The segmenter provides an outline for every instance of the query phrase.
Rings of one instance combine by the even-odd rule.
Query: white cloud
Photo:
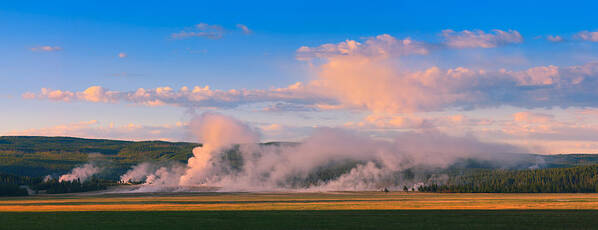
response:
[[[379,56],[383,57],[398,56],[403,56],[413,54],[427,54],[428,50],[424,43],[423,43],[407,38],[401,40],[387,34],[382,34],[375,37],[367,37],[363,43],[353,40],[347,40],[336,44],[330,43],[325,44],[315,47],[302,46],[296,51],[298,60],[310,60],[316,58],[329,58],[339,56]]]
[[[458,32],[448,29],[442,31],[442,35],[445,40],[445,44],[450,47],[457,48],[492,48],[497,47],[502,45],[511,44],[522,43],[523,39],[519,32],[515,30],[510,30],[506,31],[495,29],[491,33],[487,33],[481,30],[465,30]]]

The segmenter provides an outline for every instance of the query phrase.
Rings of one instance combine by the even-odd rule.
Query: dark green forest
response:
[[[432,184],[419,187],[418,191],[429,192],[475,193],[591,193],[598,192],[598,165],[591,165],[589,166],[580,166],[568,168],[557,168],[514,170],[502,170],[481,169],[465,171],[462,175],[454,175],[450,177],[447,183],[441,184]]]
[[[56,179],[52,179],[44,181],[41,177],[17,176],[18,175],[4,174],[0,173],[0,196],[25,196],[29,195],[27,188],[33,193],[38,194],[49,194],[72,193],[93,191],[106,189],[109,185],[115,185],[116,181],[102,179],[95,177],[92,178],[83,182],[79,180],[69,181],[64,181],[60,182]]]

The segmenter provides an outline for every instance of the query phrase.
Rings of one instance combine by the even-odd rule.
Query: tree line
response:
[[[63,181],[61,182],[56,179],[44,180],[40,177],[19,176],[7,174],[0,174],[0,196],[24,196],[28,195],[26,187],[37,193],[46,193],[51,194],[83,192],[101,190],[106,189],[108,185],[116,183],[108,180],[104,180],[94,177],[89,180],[81,182],[80,180],[68,181]]]
[[[424,192],[474,193],[591,193],[598,192],[598,165],[592,165],[567,168],[532,169],[520,170],[477,170],[469,171],[461,175],[456,175],[450,176],[448,182],[441,184],[430,184],[418,187],[418,190]]]
[[[71,181],[64,181],[60,182],[57,180],[53,179],[39,184],[34,187],[36,191],[45,191],[49,194],[70,193],[86,192],[90,191],[105,190],[107,187],[107,181],[101,180],[95,177],[91,179],[83,182],[82,183],[79,179]]]

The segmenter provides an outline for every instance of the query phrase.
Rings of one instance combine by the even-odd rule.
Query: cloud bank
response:
[[[362,109],[367,111],[396,113],[422,111],[439,111],[453,108],[468,109],[495,107],[505,105],[524,108],[579,107],[597,107],[598,87],[598,63],[588,63],[583,65],[563,67],[551,66],[540,66],[521,71],[512,71],[503,69],[499,71],[490,71],[471,69],[461,67],[443,70],[437,67],[431,67],[424,70],[414,72],[402,71],[382,61],[364,56],[352,56],[340,55],[328,58],[328,62],[319,67],[318,79],[308,83],[297,83],[284,88],[278,88],[266,90],[214,90],[209,87],[183,87],[178,90],[167,87],[148,89],[141,88],[134,91],[112,91],[99,86],[93,86],[83,91],[76,92],[43,88],[39,93],[25,93],[22,98],[69,102],[80,101],[109,103],[124,102],[151,106],[172,105],[193,108],[233,108],[244,104],[267,103],[283,103],[275,106],[271,110],[290,109],[326,109],[335,108]]]

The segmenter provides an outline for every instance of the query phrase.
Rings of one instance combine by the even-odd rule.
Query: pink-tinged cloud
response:
[[[141,125],[132,123],[123,125],[116,125],[112,123],[105,125],[100,124],[97,120],[92,120],[60,125],[50,127],[21,130],[12,130],[3,135],[18,136],[70,136],[86,138],[103,138],[129,140],[157,140],[172,141],[191,140],[186,124],[181,123],[153,126]]]
[[[247,34],[248,35],[253,33],[254,32],[245,25],[241,24],[237,24],[236,27],[242,30],[244,34]]]
[[[579,107],[598,107],[598,90],[598,63],[592,62],[582,65],[565,67],[551,66],[539,66],[517,71],[502,69],[498,71],[460,67],[444,69],[434,66],[419,70],[403,69],[396,65],[397,57],[413,54],[426,54],[428,50],[425,45],[410,39],[397,39],[385,34],[368,38],[361,42],[350,40],[334,44],[326,44],[314,47],[302,47],[297,50],[297,59],[308,61],[316,74],[314,79],[305,83],[300,82],[283,88],[217,90],[206,87],[183,87],[178,90],[168,87],[159,87],[152,89],[141,88],[134,91],[114,91],[98,86],[93,86],[83,91],[78,92],[63,90],[42,89],[40,93],[25,93],[22,97],[55,100],[53,101],[124,102],[153,106],[172,105],[193,108],[233,108],[240,105],[255,104],[269,104],[263,111],[311,111],[341,109],[368,111],[376,113],[399,113],[456,109],[492,108],[505,105],[524,108]],[[492,36],[500,35],[509,37],[501,32],[495,32]],[[503,44],[488,38],[483,40],[491,40],[495,44]],[[512,30],[509,34],[519,34]],[[478,31],[477,34],[489,35]]]
[[[40,47],[36,47],[30,48],[31,51],[38,52],[49,52],[58,51],[62,50],[62,47],[56,46],[38,46]]]
[[[296,51],[298,60],[309,60],[317,58],[321,59],[342,56],[367,56],[371,57],[378,56],[384,57],[397,56],[402,56],[414,54],[427,54],[429,51],[424,43],[407,38],[401,40],[387,34],[384,34],[373,37],[368,37],[362,43],[354,40],[347,40],[336,44],[330,43],[325,44],[315,47],[302,46]]]
[[[527,123],[549,123],[553,120],[554,116],[549,114],[536,113],[528,112],[519,112],[514,114],[513,115],[514,121],[518,122]]]
[[[258,127],[262,130],[267,131],[278,131],[282,130],[283,126],[279,124],[269,124],[271,125],[266,125]]]
[[[514,113],[507,117],[497,117],[488,124],[468,124],[464,126],[455,125],[450,128],[450,131],[461,130],[466,130],[466,132],[487,140],[491,140],[529,148],[533,152],[547,154],[570,153],[598,153],[598,145],[596,145],[598,129],[598,120],[592,112],[587,110],[580,111],[576,109],[562,111],[565,113],[573,113],[568,115],[562,115],[559,117],[541,110],[525,111]],[[440,130],[447,131],[440,126]]]
[[[212,25],[204,23],[200,23],[191,28],[175,33],[171,34],[171,37],[175,39],[183,39],[185,38],[196,37],[214,39],[220,39],[224,36],[225,31],[223,27],[219,25]]]
[[[118,96],[122,93],[114,91],[106,91],[103,87],[97,86],[92,86],[81,92],[75,92],[59,90],[53,90],[45,88],[42,88],[40,93],[38,94],[28,92],[23,94],[23,98],[28,99],[40,98],[41,99],[47,99],[55,101],[61,101],[65,102],[78,101],[101,102],[115,102],[118,100]]]
[[[598,119],[594,110],[580,110],[573,109],[564,111],[568,113],[574,113],[580,116],[565,116],[558,118],[554,115],[546,113],[542,110],[517,112],[506,116],[496,116],[492,119],[476,118],[461,114],[451,115],[436,115],[428,113],[410,113],[397,115],[387,114],[370,114],[360,121],[345,123],[346,128],[359,130],[365,132],[377,133],[420,132],[428,130],[436,130],[453,135],[471,135],[479,137],[485,140],[492,140],[496,142],[507,143],[527,149],[535,153],[551,154],[564,153],[598,153],[598,135]]]
[[[32,98],[66,102],[81,101],[109,103],[124,102],[151,106],[172,105],[193,108],[233,108],[241,105],[261,103],[272,104],[265,111],[311,111],[335,109],[352,109],[370,111],[378,113],[397,113],[427,111],[440,111],[453,108],[467,109],[496,107],[503,105],[528,108],[573,107],[598,107],[598,103],[595,99],[598,95],[598,63],[589,63],[584,65],[567,67],[541,66],[519,71],[500,70],[496,71],[475,70],[461,67],[445,70],[435,67],[415,72],[401,71],[382,58],[377,57],[340,55],[328,58],[326,63],[317,67],[317,78],[307,83],[297,83],[284,88],[262,89],[217,90],[206,87],[183,87],[178,90],[167,87],[148,89],[141,88],[134,91],[112,91],[99,86],[93,86],[79,92],[63,90],[52,90],[44,88],[38,93],[25,93],[22,98]]]
[[[559,81],[559,68],[555,66],[551,65],[549,66],[540,66],[531,68],[524,71],[514,72],[508,72],[508,74],[512,75],[517,81],[519,85],[550,85],[558,81]]]
[[[598,31],[582,31],[578,33],[574,36],[582,40],[593,42],[598,42]]]
[[[503,69],[498,71],[489,71],[482,69],[472,69],[461,67],[443,70],[437,67],[432,67],[416,72],[398,68],[389,54],[392,49],[388,48],[383,52],[365,52],[360,50],[372,50],[351,42],[345,42],[334,45],[328,44],[317,49],[299,49],[298,56],[307,51],[319,51],[308,57],[317,57],[326,61],[317,67],[317,85],[326,90],[321,93],[339,101],[344,108],[352,108],[363,109],[379,113],[395,113],[425,111],[437,111],[452,108],[470,109],[506,105],[535,108],[540,107],[598,106],[594,99],[598,96],[598,92],[594,90],[598,85],[598,63],[588,63],[584,65],[567,67],[547,66],[539,66],[520,71],[511,71]]]
[[[555,43],[564,41],[564,40],[561,36],[557,35],[550,35],[546,36],[546,39],[551,42],[555,42]]]
[[[320,87],[326,90],[321,93],[337,100],[345,107],[363,109],[380,113],[394,113],[424,111],[437,111],[449,108],[479,108],[509,105],[520,107],[584,106],[598,106],[594,100],[598,95],[594,88],[598,86],[598,63],[589,63],[585,65],[560,68],[555,66],[540,66],[521,71],[488,71],[481,69],[475,70],[461,67],[445,70],[435,67],[415,72],[399,69],[388,59],[377,55],[352,54],[352,55],[328,53],[325,64],[318,66],[317,82]]]
[[[442,35],[445,40],[445,44],[450,47],[457,48],[492,48],[497,47],[502,45],[522,43],[523,42],[523,38],[519,32],[515,30],[511,30],[505,31],[496,29],[489,33],[487,33],[481,30],[465,30],[458,32],[448,29],[442,31]]]
[[[322,97],[313,92],[313,88],[307,87],[301,83],[297,83],[284,88],[274,88],[267,90],[248,90],[244,89],[238,90],[235,89],[226,91],[222,90],[213,90],[208,86],[202,87],[196,86],[192,88],[186,87],[182,87],[178,90],[168,87],[159,87],[152,89],[148,89],[140,88],[135,91],[114,91],[108,90],[100,86],[92,86],[81,92],[76,92],[57,90],[52,90],[43,88],[39,94],[31,93],[27,93],[23,94],[23,98],[34,98],[68,102],[73,101],[79,101],[113,103],[120,101],[151,106],[172,105],[187,107],[215,107],[219,108],[228,107],[233,107],[244,104],[283,101],[296,104],[314,104],[317,102],[326,102],[331,100]]]
[[[128,55],[126,53],[122,52],[121,51],[118,55],[119,58],[126,58]]]

